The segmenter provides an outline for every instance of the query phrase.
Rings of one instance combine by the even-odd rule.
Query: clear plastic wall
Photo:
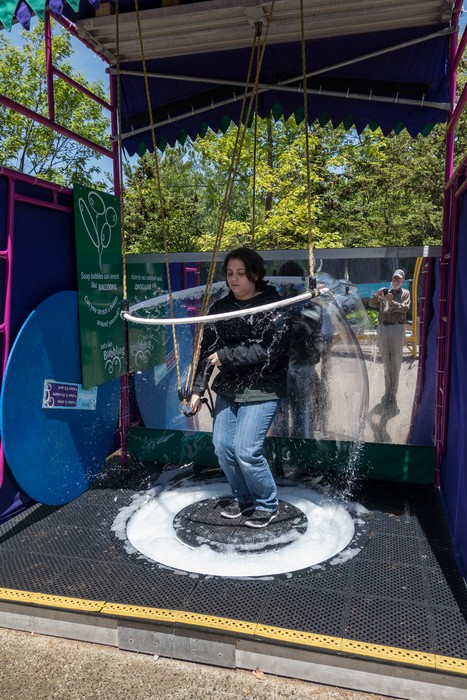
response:
[[[317,273],[318,297],[283,308],[283,312],[290,314],[294,328],[289,357],[288,384],[288,398],[283,400],[279,412],[271,429],[271,436],[355,442],[362,439],[368,405],[368,380],[365,362],[356,336],[348,317],[357,322],[360,329],[369,325],[363,305],[353,286],[338,283],[325,273]],[[181,410],[179,391],[180,383],[184,388],[188,370],[193,354],[193,342],[196,326],[188,325],[175,325],[176,343],[174,347],[172,327],[152,327],[145,332],[151,334],[166,345],[165,360],[154,367],[135,373],[135,393],[137,405],[146,428],[200,431],[212,431],[212,419],[206,406],[196,417],[186,417]],[[174,293],[173,315],[178,318],[198,315],[203,298],[204,285]],[[167,296],[162,296],[136,305],[131,311],[136,315],[171,317]],[[305,291],[305,282],[299,277],[276,277],[270,279],[283,297],[292,297]],[[226,283],[218,282],[213,287],[211,302],[227,293]]]

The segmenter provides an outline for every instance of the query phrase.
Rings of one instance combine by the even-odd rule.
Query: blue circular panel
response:
[[[19,486],[36,501],[49,505],[60,505],[75,499],[87,489],[100,471],[111,447],[117,423],[119,403],[119,382],[115,380],[97,387],[97,395],[84,397],[75,385],[81,383],[78,307],[78,298],[76,292],[61,292],[46,299],[26,320],[12,348],[5,374],[1,397],[0,429],[7,462]],[[43,408],[45,379],[56,383],[49,395],[48,405],[54,403],[55,407]],[[73,405],[77,391],[79,408],[61,408],[64,401]]]

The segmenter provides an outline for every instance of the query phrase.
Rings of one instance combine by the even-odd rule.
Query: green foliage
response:
[[[310,164],[310,221],[307,198],[304,127],[291,118],[287,120],[258,119],[255,157],[254,129],[247,130],[222,233],[222,249],[248,244],[260,249],[283,249],[308,248],[309,232],[315,248],[391,246],[417,246],[441,243],[442,233],[445,159],[445,124],[437,124],[429,136],[413,138],[405,131],[387,136],[368,127],[360,135],[353,129],[312,126],[308,128]],[[192,250],[211,251],[220,228],[221,213],[238,129],[232,124],[225,135],[210,133],[188,146],[187,160],[199,186],[200,219],[199,236],[192,244]],[[467,148],[467,115],[459,121],[456,136],[456,152],[460,161]],[[466,80],[467,69],[464,60],[458,71],[459,94]],[[255,209],[253,218],[253,191],[255,187]]]
[[[368,318],[373,328],[377,328],[379,322],[378,317],[378,311],[373,309],[367,309],[366,312]]]
[[[307,248],[309,223],[307,195],[304,127],[296,125],[294,120],[274,122],[268,119],[258,121],[256,155],[254,159],[254,129],[247,130],[237,169],[233,174],[232,159],[237,138],[237,128],[233,124],[223,136],[209,131],[203,139],[167,150],[161,160],[161,176],[167,234],[170,251],[190,250],[212,251],[219,231],[222,235],[221,249],[226,250],[242,245],[251,245],[258,249]],[[159,197],[156,193],[155,169],[146,167],[152,156],[144,156],[144,162],[129,170],[125,206],[126,236],[129,252],[161,251],[163,247]],[[310,168],[310,201],[312,245],[322,247],[342,247],[342,241],[335,231],[322,230],[316,223],[328,162],[324,156],[319,130],[309,129],[309,149],[319,167]],[[229,180],[234,177],[230,199],[226,194]],[[253,190],[255,194],[254,234],[253,229]]]
[[[244,244],[260,249],[288,249],[307,248],[310,224],[308,213],[304,128],[291,118],[288,122],[258,119],[256,154],[254,162],[254,130],[247,131],[223,225],[221,225],[227,183],[232,167],[232,157],[238,130],[233,124],[224,135],[209,132],[194,143],[187,142],[183,148],[167,149],[161,164],[164,198],[170,234],[170,250],[211,251],[221,228],[223,251]],[[378,130],[365,129],[363,133],[316,126],[309,127],[311,240],[314,248],[390,246],[411,246],[440,243],[442,230],[445,125],[438,125],[428,137],[411,138],[406,132],[386,137]],[[130,249],[135,252],[162,250],[158,205],[151,184],[146,181],[143,188],[137,166],[128,180],[127,200],[131,203],[127,219]],[[458,151],[467,143],[467,127],[461,123],[458,138]],[[255,187],[255,207],[253,223],[253,191]]]
[[[444,158],[440,155],[439,143],[443,138],[444,126],[440,125],[427,137],[419,136],[413,140],[406,132],[385,137],[379,131],[371,132],[368,128],[359,136],[354,134],[344,135],[339,150],[340,171],[332,177],[326,199],[332,198],[323,217],[323,226],[336,228],[346,247],[369,246],[402,246],[440,243],[442,222]]]
[[[88,148],[30,120],[7,108],[0,106],[0,164],[68,186],[77,183],[107,188],[110,184],[99,180],[101,171],[96,161],[103,157]],[[5,32],[0,32],[0,93],[43,116],[48,117],[45,53],[42,23],[38,23],[34,29],[22,32],[23,43],[20,47],[13,46]],[[109,118],[96,103],[61,79],[54,79],[55,103],[55,122],[109,149]],[[105,100],[106,96],[101,82],[89,83],[81,72],[73,69],[71,37],[68,32],[60,29],[54,32],[53,45],[54,66]]]
[[[159,190],[156,172],[156,162],[154,154],[146,153],[134,168],[128,168],[124,205],[125,232],[127,252],[134,253],[164,252],[164,232],[169,250],[173,252],[180,252],[200,249],[198,242],[203,233],[202,180],[192,168],[189,159],[184,154],[180,146],[173,149],[167,149],[163,157],[158,156],[161,186]]]

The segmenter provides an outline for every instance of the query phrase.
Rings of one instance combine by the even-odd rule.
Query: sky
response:
[[[105,73],[106,65],[102,59],[95,55],[92,51],[88,49],[78,40],[72,37],[72,45],[78,60],[76,62],[79,69],[91,82],[99,79],[103,81],[104,85],[107,85],[107,77]],[[21,37],[20,33],[22,28],[19,24],[13,24],[9,37],[13,44],[17,46],[21,44]],[[31,19],[31,29],[39,21],[36,16]]]
[[[106,73],[107,64],[101,58],[97,56],[80,41],[72,37],[72,45],[75,52],[75,65],[78,70],[85,75],[86,79],[92,82],[100,80],[107,91],[108,85],[108,76]],[[20,46],[22,41],[20,32],[22,28],[19,24],[13,25],[8,37],[15,46]],[[112,177],[112,164],[110,159],[106,158],[101,158],[98,162],[98,166],[101,170],[103,174],[99,177],[100,181],[108,173]],[[35,16],[31,21],[31,29],[39,21]],[[129,161],[134,165],[134,160]]]

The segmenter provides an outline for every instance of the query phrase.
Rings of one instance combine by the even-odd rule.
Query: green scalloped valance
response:
[[[9,32],[15,18],[25,27],[32,15],[37,15],[43,20],[46,7],[50,5],[50,8],[55,14],[60,15],[65,3],[69,5],[73,10],[77,12],[80,4],[80,0],[0,0],[0,21]],[[98,5],[98,2],[91,2],[94,6]]]

